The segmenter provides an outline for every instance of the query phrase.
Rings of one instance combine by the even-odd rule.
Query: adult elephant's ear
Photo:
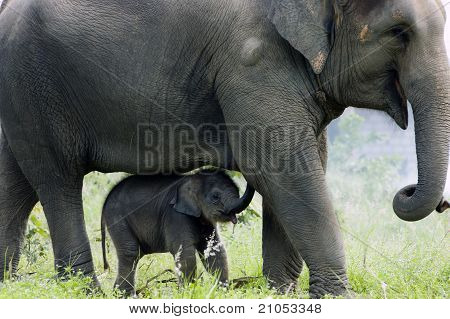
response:
[[[198,192],[195,192],[195,184],[192,180],[192,178],[184,177],[189,179],[189,180],[181,183],[177,188],[170,203],[174,208],[176,212],[186,215],[195,217],[197,218],[201,216],[202,211],[198,204],[197,195]]]
[[[330,24],[333,17],[331,0],[272,0],[269,11],[268,17],[275,26],[280,35],[285,39],[309,61],[315,73],[319,74],[322,72],[330,52],[329,33],[327,29]]]

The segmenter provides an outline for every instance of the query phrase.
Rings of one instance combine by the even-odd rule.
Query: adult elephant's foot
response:
[[[66,281],[75,276],[78,276],[90,279],[90,285],[93,290],[97,287],[100,287],[100,283],[93,269],[93,265],[92,260],[90,260],[82,264],[76,264],[72,261],[73,262],[63,262],[60,260],[55,262],[55,268],[56,274],[55,278],[62,281]]]
[[[63,280],[71,276],[76,275],[80,275],[93,278],[93,279],[97,280],[95,275],[91,252],[88,246],[85,251],[81,251],[71,250],[69,254],[65,256],[61,256],[55,257],[55,269],[59,278]]]
[[[315,299],[319,299],[328,296],[338,297],[339,296],[346,297],[351,297],[351,291],[349,287],[347,276],[345,271],[328,272],[326,273],[318,271],[311,271],[310,278],[310,288],[309,290],[310,298]]]
[[[56,277],[59,280],[65,281],[70,279],[73,276],[80,276],[85,277],[90,279],[89,283],[85,289],[87,295],[102,293],[101,286],[99,281],[95,273],[90,249],[88,246],[79,251],[72,250],[69,254],[62,257],[61,256],[55,259],[55,269],[57,273]]]
[[[95,273],[84,273],[80,270],[76,271],[72,269],[67,269],[64,271],[60,271],[55,275],[54,279],[61,282],[65,282],[69,280],[75,276],[80,276],[83,278],[89,279],[89,283],[84,287],[82,289],[87,296],[95,296],[102,295],[106,297],[106,295],[103,291],[100,283]]]

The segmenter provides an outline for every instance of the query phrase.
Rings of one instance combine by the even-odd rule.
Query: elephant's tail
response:
[[[109,269],[109,265],[107,260],[106,251],[106,225],[104,215],[102,212],[101,223],[101,241],[103,260],[104,266],[104,270],[108,270]]]

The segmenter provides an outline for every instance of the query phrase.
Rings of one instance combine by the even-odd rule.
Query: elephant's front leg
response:
[[[179,284],[182,286],[193,281],[195,279],[196,271],[196,247],[191,243],[184,242],[179,245],[174,246],[174,249],[171,249],[171,252],[174,258],[175,264],[175,270],[178,278]]]
[[[310,296],[319,297],[327,294],[340,295],[346,293],[347,281],[344,250],[339,225],[332,206],[325,179],[326,148],[324,135],[317,130],[325,121],[325,114],[310,95],[303,92],[297,86],[285,87],[284,82],[302,86],[303,80],[289,70],[295,70],[295,66],[283,64],[288,60],[277,57],[273,60],[265,60],[253,68],[240,68],[236,70],[244,81],[225,81],[226,85],[219,91],[225,119],[228,123],[238,123],[237,130],[230,126],[230,144],[236,164],[247,179],[264,198],[265,206],[269,207],[280,226],[267,226],[271,219],[267,219],[263,240],[266,246],[269,242],[275,253],[265,253],[264,260],[266,272],[275,273],[279,265],[274,260],[277,252],[283,264],[299,264],[299,259],[288,247],[292,246],[297,250],[310,270]],[[263,79],[272,79],[271,74],[267,74],[266,70],[277,71],[277,82],[266,83]],[[292,283],[299,266],[291,272],[294,276],[282,276]],[[284,267],[279,273],[288,273]],[[286,236],[279,232],[280,227]]]
[[[303,267],[303,260],[299,252],[301,248],[293,246],[285,231],[274,214],[275,213],[270,205],[268,205],[268,201],[264,201],[263,204],[263,273],[268,279],[272,287],[283,293],[287,293],[292,291],[296,288],[298,279]],[[318,151],[323,171],[326,173],[328,156],[327,145],[327,131],[325,128],[317,138]]]
[[[263,234],[265,271],[269,277],[283,284],[295,282],[300,270],[300,255],[310,270],[310,295],[314,298],[321,297],[327,294],[334,295],[341,295],[345,293],[347,288],[347,280],[344,250],[338,222],[332,206],[326,184],[324,168],[325,159],[314,130],[305,129],[300,136],[285,134],[281,143],[269,147],[265,146],[259,154],[264,154],[266,161],[262,162],[260,170],[253,178],[251,173],[247,178],[255,185],[264,198],[264,205],[266,209],[264,216],[265,229]],[[243,167],[244,175],[247,167]],[[298,253],[294,253],[292,246]]]
[[[213,274],[218,276],[220,283],[226,284],[228,282],[229,274],[227,257],[226,250],[215,228],[211,227],[211,230],[208,235],[203,238],[197,248],[201,259],[204,266],[206,270]]]
[[[314,299],[328,294],[333,295],[340,295],[347,292],[348,282],[346,274],[345,256],[338,222],[331,203],[325,180],[325,173],[327,166],[327,142],[326,131],[323,131],[316,140],[311,136],[310,141],[305,138],[304,145],[316,145],[305,150],[297,155],[297,162],[301,165],[289,164],[289,168],[294,168],[298,175],[294,175],[290,172],[271,179],[270,183],[276,191],[272,192],[263,206],[264,212],[263,246],[264,256],[264,272],[276,285],[280,290],[289,283],[294,284],[301,270],[302,256],[310,270],[310,294]],[[276,249],[272,247],[283,247]]]
[[[290,240],[287,236],[285,231],[278,221],[271,206],[264,199],[263,204],[263,272],[269,281],[270,286],[276,289],[283,294],[293,292],[297,286],[297,282],[303,266],[303,261],[299,253],[299,250],[292,245]]]
[[[278,177],[270,177],[266,182],[269,186],[263,196],[269,200],[268,205],[273,206],[274,213],[291,242],[298,250],[305,261],[310,271],[310,294],[312,298],[318,298],[327,294],[334,295],[341,295],[346,293],[348,282],[346,274],[345,258],[340,229],[326,186],[325,175],[321,165],[319,153],[317,148],[310,148],[310,152],[299,154],[300,162],[306,163],[297,167],[298,173],[285,173]],[[282,247],[287,244],[285,238],[272,238],[276,241],[271,245]]]

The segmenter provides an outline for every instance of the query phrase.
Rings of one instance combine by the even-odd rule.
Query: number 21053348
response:
[[[263,304],[259,304],[258,309],[258,313],[263,314],[278,314],[283,313],[287,314],[290,313],[294,314],[299,313],[297,314],[308,313],[321,313],[322,309],[321,304],[267,304],[269,305]]]

